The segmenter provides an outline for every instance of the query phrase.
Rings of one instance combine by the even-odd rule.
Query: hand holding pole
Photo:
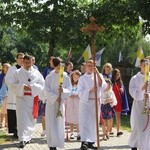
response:
[[[62,117],[63,116],[61,110],[60,111],[61,99],[61,94],[63,90],[62,89],[63,79],[64,65],[62,65],[60,66],[59,79],[59,87],[58,92],[59,90],[59,95],[57,101],[58,99],[58,105],[56,117]]]

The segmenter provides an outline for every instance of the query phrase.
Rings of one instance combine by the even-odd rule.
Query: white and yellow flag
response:
[[[84,51],[82,55],[84,58],[85,63],[87,60],[88,62],[88,58],[89,60],[92,56],[91,52],[91,48],[89,44]]]
[[[139,67],[140,66],[140,62],[144,57],[144,53],[142,48],[138,48],[136,52],[137,57],[135,65],[135,67]]]

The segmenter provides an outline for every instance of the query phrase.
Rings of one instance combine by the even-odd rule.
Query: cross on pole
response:
[[[95,21],[95,18],[93,17],[90,18],[90,23],[87,27],[83,27],[80,29],[82,32],[86,32],[88,34],[91,41],[92,53],[92,57],[94,65],[95,67],[95,57],[96,53],[95,46],[95,37],[98,31],[99,32],[104,30],[106,29],[102,26],[98,26],[94,21]],[[97,94],[97,90],[95,93],[95,103],[96,119],[96,124],[97,140],[97,145],[98,149],[100,148],[99,131],[99,125],[98,116],[99,118],[98,111],[98,105]],[[96,74],[94,71],[94,87],[96,87]]]

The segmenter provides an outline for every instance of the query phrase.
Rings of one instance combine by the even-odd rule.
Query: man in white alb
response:
[[[17,108],[16,106],[17,121],[17,125],[19,140],[19,147],[22,148],[26,145],[25,144],[30,142],[32,134],[36,121],[36,119],[38,111],[38,97],[43,89],[44,87],[44,79],[40,72],[32,67],[32,56],[26,55],[25,55],[23,59],[23,67],[16,71],[13,76],[12,81],[11,87],[13,91],[17,98],[16,100]]]

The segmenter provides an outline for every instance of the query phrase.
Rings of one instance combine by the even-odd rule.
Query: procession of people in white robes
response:
[[[18,133],[16,133],[19,139],[20,148],[22,148],[32,139],[32,135],[36,123],[37,113],[37,102],[39,97],[41,96],[41,100],[43,99],[47,101],[46,108],[46,135],[48,147],[51,150],[57,150],[57,148],[64,148],[65,138],[65,124],[66,118],[64,101],[70,97],[73,87],[70,80],[70,78],[64,71],[62,76],[63,80],[61,87],[60,84],[60,73],[61,59],[56,57],[53,58],[54,70],[49,73],[44,81],[43,77],[39,71],[33,68],[32,59],[33,56],[21,54],[17,57],[23,60],[22,67],[17,65],[10,67],[5,79],[8,87],[8,96],[7,109],[16,112],[17,120],[17,127]],[[80,77],[77,85],[76,86],[76,93],[79,97],[79,108],[78,113],[79,133],[81,137],[81,150],[88,150],[88,148],[97,149],[97,147],[93,144],[97,141],[96,134],[96,119],[98,119],[98,124],[100,119],[101,97],[101,93],[106,89],[107,85],[105,80],[102,74],[98,70],[95,66],[92,60],[88,60],[85,64],[86,72]],[[143,59],[141,62],[141,71],[132,77],[129,86],[129,92],[133,99],[133,103],[131,113],[131,127],[132,131],[128,143],[132,150],[150,150],[150,117],[143,114],[145,90],[146,87],[144,79],[145,60]],[[150,84],[148,84],[147,96],[148,102],[148,108],[150,108]],[[98,118],[96,118],[95,103],[96,96],[97,94],[98,106]],[[58,117],[58,109],[63,114]],[[94,83],[94,77],[96,77],[96,86]],[[150,73],[149,78],[150,80]]]

